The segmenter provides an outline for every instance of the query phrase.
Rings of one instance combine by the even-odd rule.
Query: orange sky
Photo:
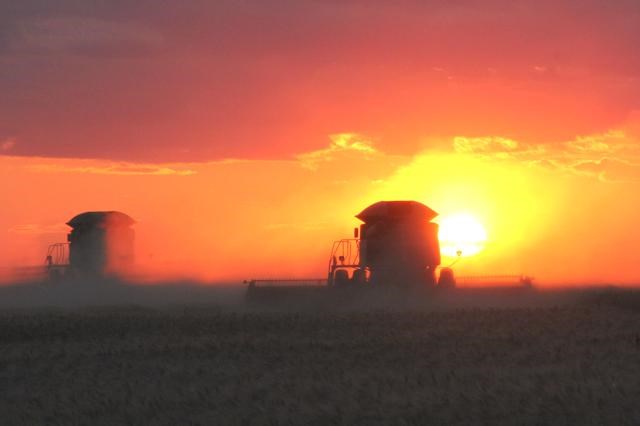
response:
[[[332,240],[349,235],[358,222],[353,216],[370,203],[383,199],[413,199],[426,203],[443,216],[468,212],[486,227],[488,240],[484,251],[455,265],[461,274],[527,273],[546,283],[640,282],[637,213],[640,203],[640,60],[636,50],[640,34],[640,9],[637,2],[465,1],[346,1],[202,2],[194,0],[161,6],[146,0],[119,3],[28,0],[0,9],[0,269],[42,263],[47,244],[65,240],[66,221],[82,210],[124,210],[137,220],[137,261],[140,269],[153,276],[180,275],[216,281],[271,276],[323,276]]]
[[[373,143],[358,135],[335,135],[326,149],[301,154],[290,160],[242,160],[196,163],[140,164],[92,160],[4,157],[0,159],[3,180],[21,183],[1,187],[0,200],[5,207],[0,223],[3,235],[0,253],[4,265],[41,263],[46,244],[65,240],[65,221],[82,210],[120,209],[137,219],[137,261],[140,269],[157,276],[178,275],[214,280],[277,276],[323,276],[331,243],[335,238],[348,237],[358,221],[352,216],[368,204],[381,199],[416,199],[428,204],[444,216],[456,213],[469,213],[485,226],[489,240],[480,254],[457,263],[458,273],[481,274],[529,273],[542,282],[638,282],[639,276],[635,246],[640,239],[640,232],[634,224],[640,196],[634,189],[640,179],[640,166],[618,156],[638,157],[640,151],[621,129],[606,134],[587,136],[543,149],[500,138],[455,138],[448,149],[425,151],[412,156],[389,155],[376,149]]]

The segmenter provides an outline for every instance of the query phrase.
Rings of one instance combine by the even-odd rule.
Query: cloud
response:
[[[618,130],[613,130],[600,134],[583,136],[579,136],[574,140],[565,143],[566,148],[570,151],[578,154],[582,153],[587,154],[609,154],[631,150],[635,150],[636,144],[630,143],[627,135],[624,131]]]
[[[198,173],[194,170],[188,169],[178,169],[173,167],[161,165],[147,165],[125,164],[100,165],[80,166],[68,166],[64,164],[48,164],[36,164],[29,166],[29,169],[36,172],[59,172],[85,174],[83,173],[110,175],[137,176],[147,175],[154,176],[166,176],[170,175],[179,176],[189,176]]]
[[[457,136],[453,138],[452,146],[454,151],[458,153],[482,155],[497,158],[515,158],[537,160],[565,160],[569,159],[578,160],[590,160],[608,155],[615,155],[636,157],[640,156],[640,147],[636,142],[634,137],[621,130],[610,130],[603,133],[588,135],[579,135],[573,140],[557,143],[540,144],[519,142],[515,140],[499,136],[485,136],[479,137]]]
[[[517,161],[529,166],[540,167],[550,170],[559,170],[577,174],[594,176],[604,181],[627,182],[633,182],[640,181],[640,146],[637,141],[637,137],[619,129],[614,129],[602,133],[587,135],[581,135],[570,141],[552,144],[527,144],[497,136],[473,137],[458,136],[453,139],[452,146],[455,153],[466,154],[492,160],[506,160]]]
[[[135,161],[206,161],[232,156],[271,158],[312,150],[330,129],[356,129],[367,134],[384,136],[389,145],[378,145],[387,152],[407,153],[420,150],[420,141],[430,135],[505,135],[520,141],[538,137],[555,141],[613,126],[630,108],[638,108],[640,56],[635,53],[640,30],[637,0],[605,4],[598,0],[581,1],[579,17],[570,3],[502,0],[449,2],[443,0],[390,2],[296,0],[260,1],[136,1],[23,0],[0,2],[0,116],[20,141],[20,155],[121,159]]]
[[[460,136],[453,137],[452,145],[454,152],[461,154],[467,154],[490,159],[500,159],[504,160],[511,159],[529,159],[532,161],[537,161],[542,159],[548,154],[549,148],[543,144],[538,145],[529,143],[523,143],[510,138],[498,136],[482,136],[478,137]]]
[[[617,159],[604,158],[600,160],[579,162],[571,167],[577,172],[598,177],[601,181],[620,182],[640,182],[640,163],[632,163]]]
[[[458,136],[453,138],[453,146],[455,151],[459,153],[473,153],[496,152],[509,152],[517,150],[520,145],[514,140],[497,136],[491,137],[468,137]]]
[[[28,20],[17,26],[17,30],[10,45],[11,50],[16,52],[40,54],[49,53],[67,53],[91,56],[128,56],[137,55],[155,50],[162,46],[164,40],[161,34],[142,25],[125,22],[119,22],[87,17],[65,17],[61,18],[39,18]]]
[[[318,150],[298,155],[297,158],[303,167],[312,170],[317,170],[320,164],[333,161],[348,156],[356,155],[359,157],[369,158],[379,153],[373,146],[373,143],[365,136],[354,133],[339,133],[330,135],[331,142],[328,148]]]
[[[22,234],[34,235],[49,234],[58,234],[65,231],[68,227],[64,224],[45,225],[37,224],[19,224],[14,226],[13,226],[7,230],[9,233]]]
[[[15,138],[8,138],[1,142],[0,143],[0,150],[1,152],[5,152],[9,151],[15,147],[16,143],[16,142]]]

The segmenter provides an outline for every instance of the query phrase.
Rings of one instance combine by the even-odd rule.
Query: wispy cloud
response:
[[[302,166],[311,170],[316,170],[321,163],[325,162],[329,162],[355,154],[366,158],[378,154],[378,152],[370,139],[362,135],[355,133],[339,133],[330,135],[331,142],[329,147],[322,149],[301,154],[296,157]]]
[[[519,161],[530,166],[564,170],[576,174],[593,176],[605,181],[640,181],[640,147],[636,137],[621,130],[611,130],[600,134],[578,136],[573,140],[552,144],[524,144],[517,141],[496,136],[476,137],[466,137],[460,136],[453,139],[452,145],[455,152],[464,154],[468,154],[494,160],[510,160]]]
[[[58,234],[66,231],[68,227],[61,223],[59,224],[48,225],[36,224],[30,223],[32,224],[19,224],[11,227],[7,230],[9,233],[22,234],[34,235],[47,234]]]
[[[590,154],[610,154],[631,151],[636,151],[636,153],[640,153],[637,149],[637,144],[631,142],[629,137],[624,131],[618,130],[612,130],[601,134],[582,136],[578,136],[575,140],[564,143],[566,149],[577,154],[581,153]]]
[[[36,164],[29,166],[30,170],[37,172],[60,172],[67,173],[112,175],[135,176],[147,175],[154,176],[166,176],[170,175],[183,176],[189,176],[198,173],[194,170],[190,169],[177,169],[172,166],[156,165],[118,164],[80,166],[60,164],[45,163],[43,164]]]
[[[1,141],[0,142],[0,152],[7,152],[11,150],[15,147],[16,143],[16,139],[14,138],[8,138]]]
[[[468,137],[458,136],[453,139],[453,146],[455,151],[461,153],[504,152],[510,152],[518,150],[520,146],[518,142],[514,140],[497,136],[493,137]]]
[[[20,23],[10,45],[11,49],[18,52],[39,54],[54,53],[69,53],[79,55],[102,56],[130,56],[149,52],[159,48],[164,42],[162,35],[143,25],[126,22],[118,22],[105,19],[69,17],[50,17],[32,19]]]
[[[571,167],[577,172],[598,177],[602,181],[621,182],[640,182],[640,163],[633,163],[618,159],[606,158],[600,160],[586,161],[575,164]]]

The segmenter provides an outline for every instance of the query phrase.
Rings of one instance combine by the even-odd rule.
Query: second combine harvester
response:
[[[99,279],[120,276],[130,271],[133,262],[134,246],[134,232],[131,226],[136,222],[126,214],[116,211],[95,211],[78,214],[66,223],[72,228],[67,237],[68,243],[59,243],[49,246],[46,261],[49,280],[68,279]]]

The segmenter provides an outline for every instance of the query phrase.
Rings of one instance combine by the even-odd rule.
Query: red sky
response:
[[[138,219],[139,263],[149,269],[216,279],[241,278],[268,274],[321,275],[332,239],[350,234],[356,212],[377,199],[419,199],[444,215],[465,211],[477,217],[487,229],[489,242],[484,252],[459,267],[472,273],[526,272],[549,282],[639,282],[640,272],[635,246],[640,239],[635,220],[639,205],[640,138],[640,5],[635,1],[304,1],[60,1],[28,0],[0,4],[0,267],[39,262],[47,243],[64,239],[64,222],[81,210],[121,209]]]

